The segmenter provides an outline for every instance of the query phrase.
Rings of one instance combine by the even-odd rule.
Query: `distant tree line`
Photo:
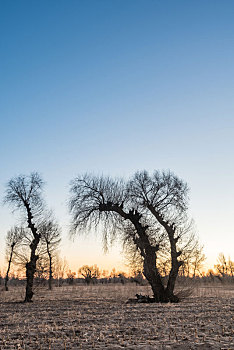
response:
[[[110,273],[106,270],[101,270],[97,265],[87,266],[89,265],[84,265],[75,272],[70,270],[66,259],[61,259],[57,254],[53,266],[53,284],[58,287],[66,285],[83,284],[89,285],[92,284],[108,284],[112,283],[117,284],[135,283],[137,285],[141,285],[143,286],[148,284],[148,282],[141,271],[131,269],[130,274],[122,271],[117,271],[114,267]],[[226,258],[221,252],[217,260],[219,263],[214,265],[214,269],[209,269],[206,273],[202,272],[195,275],[184,273],[184,269],[181,269],[178,275],[178,283],[180,288],[189,281],[193,281],[197,283],[214,283],[219,284],[234,283],[234,263],[230,258]],[[35,275],[35,281],[37,285],[45,286],[48,285],[49,276],[48,269],[41,269],[41,265],[38,265]],[[11,273],[8,274],[8,278],[12,285],[22,285],[25,279],[21,277],[22,269],[21,267],[17,270],[13,269]],[[0,286],[6,283],[6,274],[1,274],[0,270]],[[220,257],[222,257],[222,262],[220,262]],[[19,267],[14,264],[14,268]]]

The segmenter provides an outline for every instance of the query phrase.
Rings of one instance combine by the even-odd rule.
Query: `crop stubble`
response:
[[[115,285],[111,284],[86,286],[82,285],[56,288],[51,292],[44,288],[37,289],[33,303],[24,304],[19,302],[23,297],[23,290],[19,288],[14,288],[7,292],[0,291],[1,314],[0,319],[0,349],[52,350],[63,349],[69,350],[80,349],[159,349],[234,349],[233,332],[232,328],[233,322],[233,303],[234,289],[229,287],[196,288],[195,294],[177,304],[126,304],[127,299],[137,293],[150,294],[150,287],[141,287],[130,284],[123,285]]]

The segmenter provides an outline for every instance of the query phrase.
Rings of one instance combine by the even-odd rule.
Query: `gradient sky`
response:
[[[41,173],[46,182],[45,193],[48,205],[53,208],[63,228],[61,255],[66,257],[73,271],[83,264],[96,264],[107,269],[112,266],[125,267],[117,245],[105,257],[102,250],[101,235],[91,234],[90,238],[78,237],[72,243],[68,238],[69,218],[67,206],[70,180],[80,173],[90,172],[127,177],[138,170],[170,169],[189,183],[190,190],[190,212],[193,217],[210,266],[215,265],[218,254],[222,252],[233,259],[234,235],[233,219],[234,205],[234,2],[230,0],[223,1],[209,0],[174,1],[160,0],[90,0],[13,1],[1,0],[0,5],[0,117],[1,121],[0,152],[1,169],[0,174],[0,197],[2,201],[7,181],[13,176],[37,171]],[[12,215],[9,208],[0,206],[0,262],[4,259],[4,238],[8,229],[17,222],[17,215]]]

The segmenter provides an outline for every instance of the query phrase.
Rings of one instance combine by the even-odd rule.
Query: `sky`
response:
[[[105,256],[102,246],[101,232],[90,232],[89,237],[77,236],[71,241],[68,236],[71,219],[68,210],[69,191],[70,181],[78,174],[89,172],[127,178],[138,170],[170,169],[189,184],[190,192],[190,214],[195,220],[197,232],[207,258],[206,265],[213,267],[220,251],[233,259],[234,235],[233,221],[234,207],[234,64],[234,1],[200,0],[89,0],[13,1],[1,0],[0,5],[0,200],[1,204],[7,182],[14,176],[38,171],[46,182],[45,197],[49,207],[53,209],[63,229],[61,256],[65,256],[71,269],[75,271],[84,264],[94,264],[110,270],[114,266],[120,269],[126,268],[120,245],[116,243]],[[12,214],[9,207],[0,205],[0,263],[4,265],[5,234],[17,221],[17,213]]]

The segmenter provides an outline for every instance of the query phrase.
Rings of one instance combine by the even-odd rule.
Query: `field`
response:
[[[151,294],[149,286],[142,287],[131,284],[121,285],[109,284],[111,285],[93,285],[89,286],[81,285],[76,286],[56,287],[51,292],[44,288],[38,288],[34,297],[34,302],[27,304],[20,303],[24,296],[24,290],[19,287],[11,287],[10,292],[0,291],[1,312],[0,317],[0,349],[24,349],[28,350],[47,349],[144,349],[234,349],[233,327],[233,306],[234,288],[229,285],[220,287],[196,287],[192,295],[178,304],[126,304],[128,297],[134,297],[135,293]]]

